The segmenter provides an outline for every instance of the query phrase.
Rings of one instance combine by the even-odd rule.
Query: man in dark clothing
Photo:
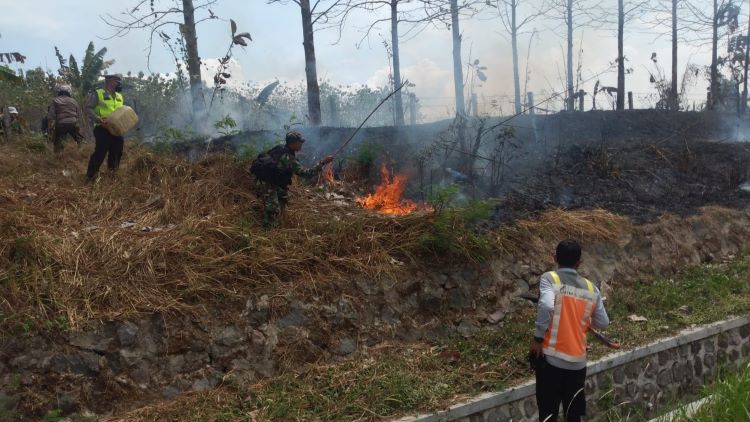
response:
[[[263,223],[264,227],[278,226],[280,218],[289,200],[288,189],[294,175],[307,178],[311,177],[320,172],[323,166],[333,161],[333,156],[327,156],[314,167],[308,169],[303,167],[296,157],[296,152],[300,151],[305,140],[300,133],[294,131],[287,133],[285,145],[279,145],[266,152],[274,166],[273,176],[266,180],[257,179],[256,188],[257,192],[263,204]]]
[[[54,127],[53,143],[55,153],[62,153],[63,149],[63,140],[66,135],[70,135],[80,146],[83,137],[81,136],[78,125],[79,113],[79,106],[76,100],[71,97],[71,87],[68,85],[63,85],[58,88],[57,95],[48,108],[47,122]]]
[[[118,168],[122,156],[124,141],[124,137],[111,134],[107,128],[107,117],[116,109],[123,105],[123,97],[120,92],[121,80],[121,74],[105,75],[104,88],[99,88],[92,92],[87,100],[85,110],[88,116],[95,124],[94,130],[95,144],[95,149],[89,161],[86,178],[88,182],[94,181],[102,163],[106,157],[109,170],[114,171]]]

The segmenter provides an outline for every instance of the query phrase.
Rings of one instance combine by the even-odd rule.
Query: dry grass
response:
[[[55,158],[50,151],[28,143],[0,144],[0,331],[6,335],[22,328],[27,330],[54,324],[72,328],[96,319],[122,319],[149,312],[202,312],[212,304],[280,290],[287,293],[324,295],[333,288],[351,288],[345,279],[357,274],[373,278],[393,276],[423,262],[422,235],[432,229],[435,218],[433,213],[417,213],[402,217],[380,216],[349,203],[326,199],[320,188],[296,186],[283,228],[269,231],[259,227],[259,205],[245,166],[228,155],[210,155],[193,162],[154,153],[145,147],[128,144],[122,169],[112,176],[103,171],[101,181],[89,186],[82,182],[91,146],[67,149],[62,158]],[[567,235],[601,239],[615,236],[625,220],[603,211],[566,212],[553,211],[485,235],[490,247],[512,254],[519,244],[541,243]],[[461,253],[472,254],[472,248],[464,247]]]
[[[328,365],[307,365],[253,385],[234,383],[229,379],[222,386],[208,392],[186,393],[176,398],[116,415],[106,421],[147,421],[160,420],[183,421],[269,421],[391,420],[401,415],[440,410],[481,392],[501,390],[530,378],[532,374],[525,359],[530,329],[536,315],[536,307],[530,305],[508,315],[499,328],[484,328],[468,338],[457,337],[437,339],[435,343],[381,344],[343,361]],[[750,255],[746,254],[735,262],[694,267],[681,271],[676,277],[647,280],[615,291],[607,308],[612,322],[606,333],[619,341],[625,350],[674,334],[683,328],[724,319],[729,315],[746,314],[750,308]],[[613,352],[590,338],[589,360],[597,359]],[[637,312],[648,319],[635,325],[626,317],[634,312],[632,306],[638,306]],[[606,416],[614,416],[619,407]],[[610,395],[607,400],[621,399]],[[611,405],[597,410],[610,410]],[[680,280],[678,289],[675,280]]]
[[[517,221],[513,224],[502,228],[498,231],[495,242],[497,250],[501,253],[513,254],[518,253],[519,245],[523,245],[524,249],[548,250],[551,244],[565,238],[585,239],[590,241],[613,240],[632,227],[631,221],[626,217],[613,214],[607,211],[598,209],[579,211],[568,211],[560,209],[553,209],[539,214],[530,219]]]

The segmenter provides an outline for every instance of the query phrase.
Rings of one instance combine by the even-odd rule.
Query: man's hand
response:
[[[531,342],[530,343],[529,350],[530,354],[531,354],[537,358],[541,358],[543,353],[543,344],[535,339],[532,338]]]
[[[327,156],[320,161],[320,166],[328,164],[332,162],[334,158],[334,157],[330,155],[328,156]]]
[[[107,120],[106,118],[102,118],[98,117],[95,122],[103,126],[106,126],[107,122]]]

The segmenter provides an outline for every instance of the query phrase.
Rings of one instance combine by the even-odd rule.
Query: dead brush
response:
[[[257,200],[245,165],[227,155],[214,155],[192,162],[169,156],[155,155],[146,147],[127,145],[124,165],[114,176],[103,172],[101,181],[91,186],[82,182],[90,146],[67,150],[60,160],[50,154],[25,151],[18,143],[0,147],[0,329],[3,334],[43,327],[50,321],[64,321],[67,327],[77,327],[91,320],[129,318],[148,312],[203,314],[214,305],[219,308],[265,294],[276,297],[331,297],[357,288],[349,281],[353,276],[396,279],[398,275],[426,261],[420,239],[431,228],[436,215],[427,211],[399,217],[382,216],[350,204],[327,200],[316,187],[293,187],[292,198],[282,229],[266,231],[260,226]],[[565,234],[591,238],[610,238],[623,227],[623,219],[602,211],[565,212],[553,211],[488,234],[497,253],[511,253],[529,239],[540,244]],[[458,255],[471,253],[471,248],[456,237]]]
[[[516,254],[519,244],[539,250],[548,250],[550,246],[561,239],[569,238],[584,239],[588,241],[612,241],[631,229],[633,223],[627,218],[600,209],[576,211],[567,211],[560,208],[546,211],[526,220],[520,220],[511,225],[501,228],[496,235],[495,243],[499,251],[506,254]]]

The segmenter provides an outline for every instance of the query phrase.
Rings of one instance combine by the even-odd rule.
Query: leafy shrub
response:
[[[434,210],[435,217],[427,232],[420,237],[420,244],[423,249],[431,253],[455,255],[470,259],[480,259],[488,255],[492,248],[492,239],[489,234],[479,231],[477,225],[491,216],[494,204],[494,200],[470,200],[461,205],[457,205],[460,186],[453,184],[435,190],[428,199]]]

